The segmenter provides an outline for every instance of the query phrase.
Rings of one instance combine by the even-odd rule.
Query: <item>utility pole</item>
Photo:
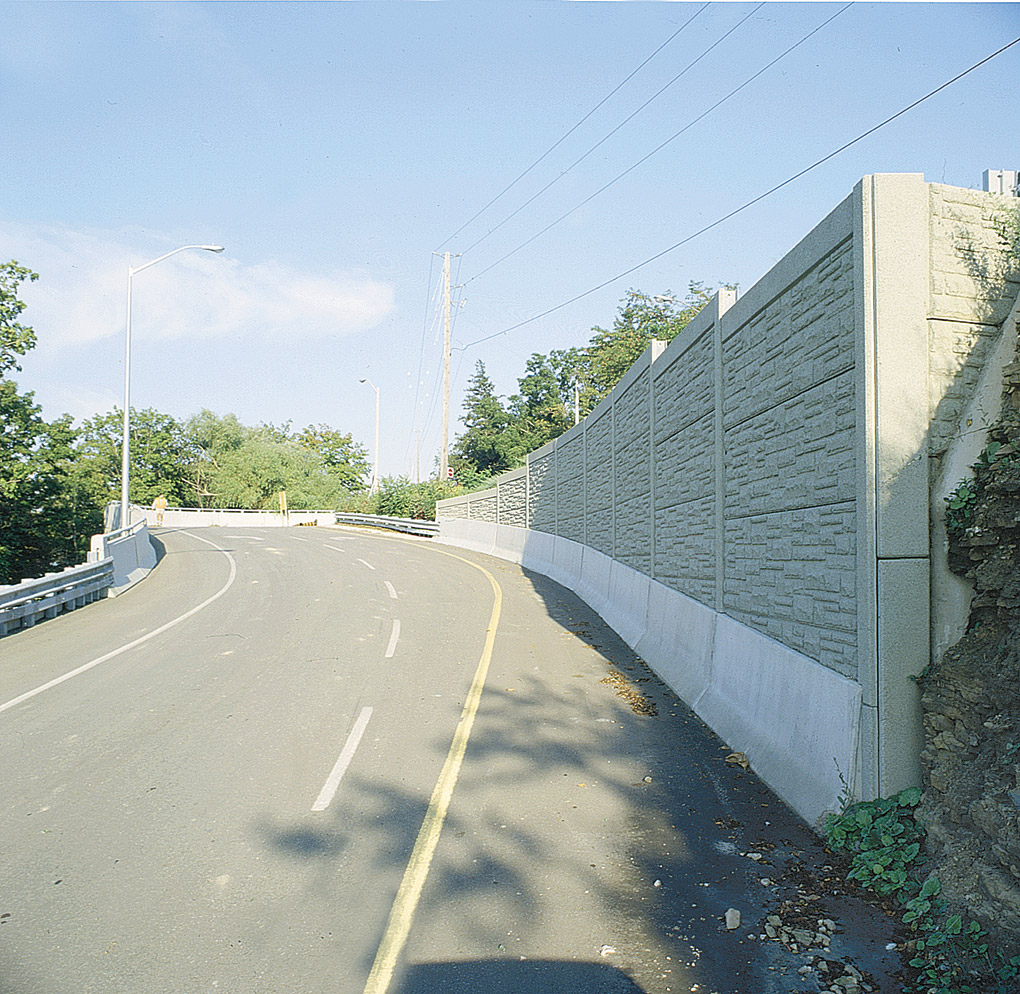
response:
[[[421,429],[417,427],[416,432],[416,452],[415,475],[415,482],[420,484],[420,451]]]
[[[450,254],[447,250],[444,254],[444,342],[443,365],[443,398],[440,473],[440,482],[446,482],[448,475],[448,424],[449,420],[450,374],[451,305],[450,286]]]
[[[579,423],[580,419],[579,408],[579,388],[577,384],[575,384],[574,393],[574,412],[575,426]]]

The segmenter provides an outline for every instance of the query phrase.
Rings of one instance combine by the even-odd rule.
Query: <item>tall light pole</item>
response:
[[[379,483],[379,400],[380,392],[378,387],[368,378],[362,378],[359,382],[369,384],[375,391],[375,436],[374,459],[374,466],[372,478],[370,485],[370,493],[374,493],[378,489]]]
[[[443,363],[443,396],[441,438],[440,469],[440,483],[446,484],[448,472],[448,434],[449,412],[450,378],[451,301],[450,290],[450,253],[446,252],[444,258],[444,340]]]
[[[123,423],[122,460],[121,501],[119,527],[126,527],[129,523],[129,493],[130,433],[130,369],[131,347],[132,286],[134,275],[161,262],[179,252],[192,249],[199,249],[217,253],[224,252],[224,247],[215,245],[187,245],[178,248],[140,266],[128,267],[127,290],[124,399]]]

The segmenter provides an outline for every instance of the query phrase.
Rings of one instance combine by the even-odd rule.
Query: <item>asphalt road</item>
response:
[[[839,921],[828,959],[855,963],[877,991],[894,991],[893,922],[826,883],[826,855],[817,841],[752,775],[722,762],[728,752],[583,603],[551,582],[507,563],[418,541],[353,530],[299,528],[162,531],[165,553],[150,577],[129,592],[0,640],[0,839],[0,991],[4,994],[198,994],[204,992],[295,994],[436,994],[442,992],[687,992],[737,994],[819,990],[818,973],[797,974],[810,960],[760,936],[765,915],[814,890],[811,909]],[[742,927],[726,930],[727,909],[741,910]]]

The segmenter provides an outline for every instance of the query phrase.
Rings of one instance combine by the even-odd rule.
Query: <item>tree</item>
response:
[[[341,486],[350,491],[359,491],[365,488],[364,478],[370,473],[367,447],[353,441],[351,433],[345,434],[325,424],[309,425],[293,437],[308,450],[316,454]]]
[[[4,426],[0,436],[0,583],[11,583],[82,561],[91,534],[101,530],[103,517],[77,484],[72,473],[72,446],[75,436],[69,415],[47,424],[31,393],[19,394],[15,383],[4,375],[12,369],[21,369],[16,360],[35,345],[34,329],[21,325],[18,319],[26,306],[17,297],[17,288],[26,279],[35,280],[38,276],[14,262],[0,265],[0,425]]]
[[[451,464],[460,477],[468,467],[479,474],[492,475],[517,466],[507,445],[507,434],[511,419],[496,393],[482,361],[478,360],[464,400],[464,414],[462,419],[467,430],[456,440],[451,453]]]
[[[574,422],[568,414],[561,387],[561,379],[558,371],[548,357],[535,353],[527,361],[525,375],[518,380],[519,393],[510,398],[510,410],[516,422],[515,428],[519,440],[524,446],[524,453],[533,451],[566,431]]]
[[[15,357],[25,355],[35,344],[35,335],[32,328],[21,325],[18,320],[26,305],[18,299],[17,294],[20,284],[26,280],[33,281],[39,279],[37,274],[11,260],[9,263],[0,264],[0,376],[4,376],[11,368],[19,372],[21,368]]]
[[[186,429],[198,455],[189,468],[191,485],[202,506],[272,509],[278,506],[278,493],[286,489],[289,508],[324,509],[337,507],[346,493],[363,489],[368,467],[366,450],[351,438],[327,425],[309,426],[296,434],[291,434],[290,421],[280,425],[264,423],[255,428],[245,427],[232,413],[221,417],[207,410],[189,420]]]
[[[574,424],[573,409],[576,395],[580,416],[585,417],[612,390],[654,339],[670,341],[684,330],[715,292],[700,283],[691,283],[686,298],[678,299],[670,291],[653,297],[633,289],[628,290],[611,329],[595,326],[588,346],[551,351],[548,355],[533,354],[526,364],[525,375],[518,380],[519,392],[509,398],[505,408],[500,401],[482,363],[478,361],[465,402],[464,423],[467,429],[454,445],[455,468],[469,466],[475,471],[495,474],[522,464],[527,454],[560,435]]]
[[[610,392],[654,339],[671,342],[694,318],[711,298],[714,291],[699,283],[692,282],[686,297],[681,301],[668,290],[662,295],[650,296],[633,289],[628,290],[624,301],[611,329],[595,327],[588,347],[583,372],[586,376],[585,399],[589,410]]]
[[[83,561],[91,534],[102,531],[102,515],[98,508],[74,482],[70,472],[74,434],[69,416],[64,416],[51,424],[44,421],[31,393],[19,394],[13,381],[0,378],[0,422],[5,426],[0,438],[0,583],[13,583]]]
[[[172,416],[150,408],[139,411],[132,407],[130,423],[130,445],[129,500],[148,507],[157,496],[164,495],[170,506],[192,506],[196,503],[193,483],[193,465],[200,455],[200,451],[183,424]],[[120,491],[122,464],[123,413],[116,409],[87,419],[81,426],[75,448],[76,464],[74,472],[79,483],[98,505],[117,499]]]

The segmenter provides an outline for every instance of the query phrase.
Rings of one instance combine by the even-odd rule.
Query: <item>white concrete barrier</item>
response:
[[[157,563],[155,550],[149,538],[147,523],[144,518],[125,528],[92,537],[88,562],[98,562],[111,558],[114,565],[114,581],[108,592],[110,596],[115,596],[145,577]]]
[[[710,686],[716,627],[716,612],[695,600],[656,582],[649,585],[647,623],[644,633],[634,645],[635,652],[644,660],[687,702],[696,710],[702,697]]]
[[[696,712],[727,743],[746,754],[754,769],[788,804],[814,826],[828,812],[838,810],[843,785],[840,774],[848,781],[857,752],[862,693],[860,686],[795,651],[719,613],[716,618],[710,685],[697,702]]]
[[[463,519],[446,519],[441,521],[438,542],[491,554],[547,576],[581,596],[732,750],[745,753],[753,769],[808,823],[816,827],[830,811],[837,810],[857,755],[862,696],[860,686],[776,641],[588,547],[536,531]]]

